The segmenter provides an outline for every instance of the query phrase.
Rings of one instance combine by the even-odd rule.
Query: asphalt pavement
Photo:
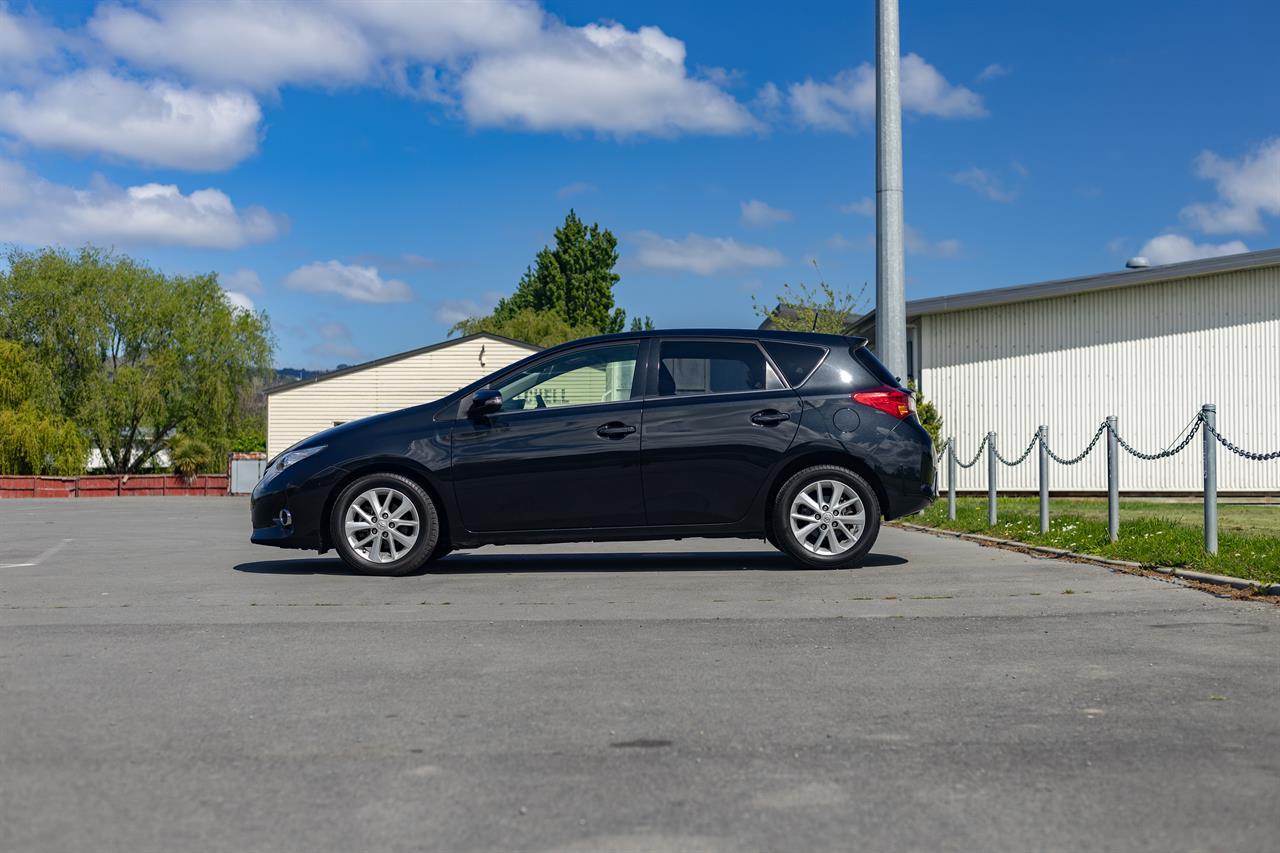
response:
[[[1164,581],[887,528],[864,568],[837,572],[800,570],[763,543],[731,540],[493,548],[451,556],[420,576],[392,579],[350,575],[336,558],[249,546],[247,501],[225,497],[0,501],[0,851],[339,851],[1278,850],[1280,838],[1280,607],[1208,594]]]

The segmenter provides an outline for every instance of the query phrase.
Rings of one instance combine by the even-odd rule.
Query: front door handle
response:
[[[765,426],[774,426],[786,421],[790,420],[790,414],[772,409],[768,409],[755,413],[749,418],[754,424]]]
[[[597,435],[603,438],[615,439],[619,439],[636,432],[636,427],[631,425],[627,425],[620,422],[609,422],[599,427],[596,431]]]

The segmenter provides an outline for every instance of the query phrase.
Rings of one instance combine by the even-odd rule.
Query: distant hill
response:
[[[329,369],[313,370],[301,368],[284,367],[275,369],[275,379],[273,385],[285,384],[291,382],[311,379],[334,371],[348,368],[349,364],[339,364],[335,368]]]

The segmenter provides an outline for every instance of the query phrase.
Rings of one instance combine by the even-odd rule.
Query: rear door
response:
[[[743,519],[767,475],[795,438],[802,408],[798,394],[787,387],[755,340],[679,338],[662,338],[652,358],[643,420],[641,463],[648,523],[652,525],[726,524]]]

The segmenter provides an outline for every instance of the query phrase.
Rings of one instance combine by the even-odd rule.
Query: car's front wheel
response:
[[[880,506],[874,489],[854,471],[835,465],[816,465],[792,475],[776,495],[773,511],[773,533],[784,551],[803,564],[817,568],[846,568],[860,564],[876,540],[880,526]]]
[[[330,537],[341,558],[352,568],[364,574],[402,576],[419,569],[434,554],[439,536],[439,523],[437,511],[429,495],[415,482],[401,475],[389,473],[375,473],[358,478],[344,489],[335,502],[330,521]]]

